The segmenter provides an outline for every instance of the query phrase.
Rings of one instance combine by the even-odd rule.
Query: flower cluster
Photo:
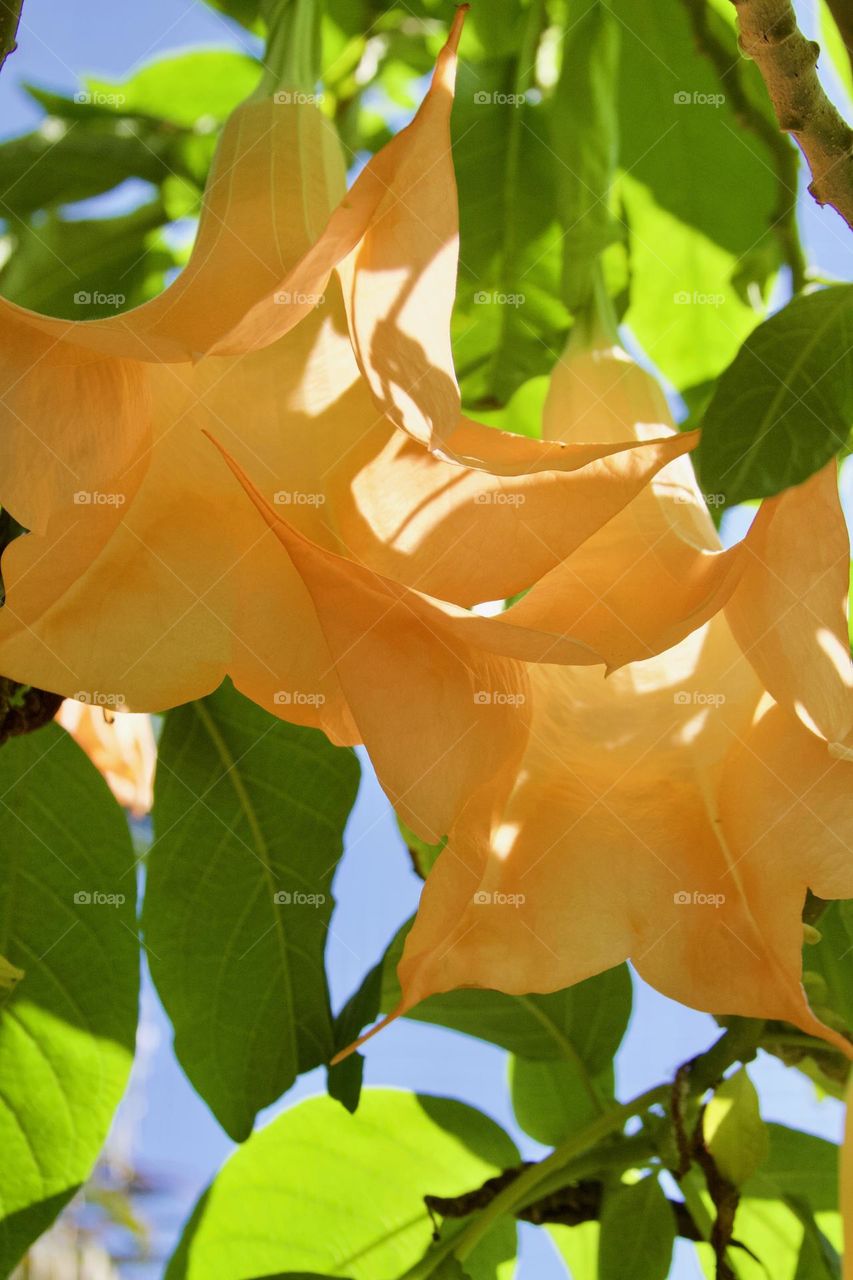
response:
[[[601,326],[578,324],[552,376],[539,440],[512,435],[464,417],[449,344],[459,237],[449,129],[460,14],[416,118],[370,161],[348,192],[337,136],[311,94],[252,98],[226,125],[207,188],[197,240],[187,268],[156,300],[88,323],[52,319],[0,302],[0,500],[29,531],[3,553],[0,670],[13,679],[71,696],[90,688],[115,713],[158,711],[211,692],[225,678],[275,716],[322,729],[336,744],[366,744],[383,787],[404,822],[424,841],[448,841],[431,875],[400,966],[403,1011],[431,993],[471,984],[511,992],[554,991],[629,958],[658,989],[699,1009],[783,1019],[847,1045],[811,1013],[800,985],[801,910],[807,888],[824,897],[853,896],[848,794],[853,776],[853,684],[844,617],[850,555],[833,465],[762,506],[742,544],[723,551],[687,456],[697,438],[673,429],[661,391]],[[473,605],[520,596],[498,616],[482,616]]]

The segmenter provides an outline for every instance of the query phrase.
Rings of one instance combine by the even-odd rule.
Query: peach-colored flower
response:
[[[527,668],[526,741],[508,794],[488,820],[470,808],[461,815],[429,876],[399,969],[404,1010],[430,994],[468,985],[519,993],[555,991],[630,958],[642,976],[668,996],[708,1012],[788,1020],[850,1052],[847,1041],[814,1018],[801,987],[802,910],[807,887],[823,898],[853,897],[853,820],[848,799],[853,781],[853,685],[845,613],[850,554],[833,462],[804,484],[764,503],[743,543],[724,553],[685,458],[674,463],[555,573],[579,610],[577,620],[593,645],[609,628],[622,652],[607,679],[596,666],[531,664]],[[547,432],[605,439],[658,432],[663,405],[655,384],[621,352],[599,338],[576,351],[577,339],[553,376],[545,417]],[[696,629],[684,628],[685,605],[698,582]],[[656,655],[619,667],[620,660],[646,646]],[[534,598],[542,583],[504,617],[509,619]]]
[[[552,569],[625,505],[666,461],[692,447],[689,439],[585,445],[527,440],[461,418],[449,340],[457,240],[457,215],[449,132],[458,17],[423,105],[411,124],[371,161],[346,194],[341,152],[331,127],[312,102],[258,98],[240,106],[226,127],[209,182],[196,245],[187,268],[161,296],[127,314],[75,324],[0,304],[0,501],[32,532],[15,540],[2,555],[6,602],[0,613],[0,672],[62,694],[105,692],[130,710],[158,710],[206,694],[228,674],[243,692],[278,715],[323,728],[336,743],[371,739],[392,794],[410,793],[422,830],[444,829],[470,787],[513,756],[515,739],[470,713],[475,685],[461,652],[483,624],[497,646],[478,682],[512,656],[539,659],[556,640],[564,653],[589,655],[590,645],[563,643],[560,624],[527,608],[522,626],[487,624],[459,608],[516,592]],[[378,670],[363,670],[361,688],[344,687],[339,653],[359,644],[364,611],[341,615],[333,646],[304,572],[254,510],[205,433],[227,449],[266,505],[288,516],[288,536],[329,556],[342,573],[379,575],[392,593],[418,592],[436,601],[416,636],[406,609]],[[382,708],[362,710],[380,678],[397,708],[431,690],[401,736],[381,724]],[[404,761],[407,739],[420,739],[420,751]]]
[[[111,714],[99,707],[66,698],[57,713],[56,720],[75,740],[101,772],[117,800],[135,817],[142,817],[150,811],[153,800],[153,780],[156,761],[156,745],[149,715],[142,713]]]

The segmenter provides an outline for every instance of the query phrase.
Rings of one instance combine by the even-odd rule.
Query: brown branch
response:
[[[0,0],[0,70],[1,72],[7,58],[17,47],[17,33],[20,21],[23,4],[23,0]]]
[[[756,62],[767,88],[780,128],[794,136],[808,163],[812,179],[809,190],[819,205],[833,205],[853,230],[853,132],[826,96],[815,71],[820,46],[805,38],[799,30],[790,0],[733,0],[739,16],[741,51]]]

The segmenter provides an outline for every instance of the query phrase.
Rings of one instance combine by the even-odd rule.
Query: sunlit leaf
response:
[[[619,1186],[606,1192],[601,1215],[598,1261],[598,1280],[664,1280],[668,1274],[675,1236],[675,1219],[671,1208],[656,1178],[650,1175],[635,1184]]]
[[[7,1275],[26,1248],[47,1226],[90,1174],[127,1081],[135,1044],[139,966],[135,916],[136,876],[130,837],[123,813],[89,759],[61,729],[51,726],[7,742],[0,752],[0,793],[4,799],[0,844],[0,952],[21,976],[11,993],[4,991],[0,1012],[0,1272]]]
[[[455,1196],[476,1188],[519,1159],[512,1143],[499,1127],[476,1110],[455,1101],[388,1090],[365,1090],[358,1112],[352,1116],[330,1099],[317,1098],[301,1103],[255,1134],[230,1158],[198,1204],[166,1273],[168,1280],[243,1280],[246,1275],[309,1268],[363,1280],[400,1275],[426,1252],[432,1237],[432,1225],[423,1201],[423,1195]],[[464,1264],[473,1280],[509,1276],[515,1249],[515,1224],[501,1219]]]
[[[758,1170],[767,1157],[769,1140],[767,1129],[760,1115],[758,1096],[745,1068],[741,1068],[716,1088],[704,1111],[703,1120],[703,1135],[706,1147],[723,1177],[739,1188]]]
[[[231,50],[200,50],[167,56],[145,64],[128,79],[121,81],[108,81],[89,76],[85,78],[86,89],[95,101],[112,102],[122,112],[152,116],[190,129],[206,118],[211,122],[222,122],[238,104],[253,92],[260,77],[261,67],[255,59]]]

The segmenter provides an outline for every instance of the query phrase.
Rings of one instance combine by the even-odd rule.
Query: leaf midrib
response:
[[[275,910],[274,899],[276,881],[270,863],[270,850],[251,799],[239,773],[236,761],[209,711],[199,699],[192,704],[203,728],[207,733],[224,768],[249,827],[252,840],[268,886],[270,900],[273,904],[273,929],[279,952],[284,979],[283,983],[288,1018],[292,1029],[295,1027],[292,975],[287,944],[280,912]],[[295,1072],[298,1066],[295,1053],[291,1053],[292,1063]]]

